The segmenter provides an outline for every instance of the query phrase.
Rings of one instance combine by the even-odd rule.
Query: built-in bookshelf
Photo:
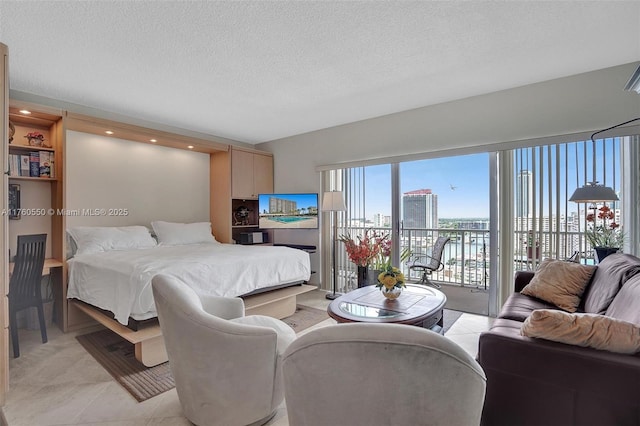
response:
[[[55,150],[51,148],[46,148],[33,146],[9,145],[9,178],[16,180],[55,180]]]
[[[60,144],[59,140],[62,116],[10,106],[9,113],[10,133],[8,166],[9,180],[35,180],[56,181],[56,148]],[[28,137],[32,135],[39,135],[39,138]]]

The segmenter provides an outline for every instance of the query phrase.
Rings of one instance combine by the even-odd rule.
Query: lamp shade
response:
[[[328,191],[323,194],[322,211],[346,211],[346,208],[344,200],[342,191]]]
[[[597,185],[596,183],[589,183],[580,188],[577,188],[569,200],[578,203],[597,202],[616,201],[620,199],[612,188],[601,185]]]

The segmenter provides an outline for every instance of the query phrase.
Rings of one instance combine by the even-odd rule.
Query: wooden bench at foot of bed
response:
[[[86,314],[134,345],[136,359],[146,366],[151,367],[162,363],[168,360],[160,327],[157,322],[143,325],[137,332],[130,329],[104,314],[94,307],[78,300],[72,299],[68,301]],[[280,319],[290,316],[295,313],[296,305],[296,296],[316,289],[317,287],[303,284],[244,297],[245,315],[265,315]]]

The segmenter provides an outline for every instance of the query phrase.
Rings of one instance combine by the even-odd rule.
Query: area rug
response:
[[[448,309],[444,309],[443,316],[444,320],[443,321],[444,326],[443,327],[443,333],[446,333],[450,328],[460,317],[463,313],[463,312]]]
[[[297,304],[295,313],[291,316],[281,320],[293,328],[296,333],[298,333],[329,318],[327,311]]]
[[[146,367],[136,360],[134,345],[109,330],[102,330],[76,337],[79,342],[114,378],[120,384],[139,402],[143,401],[160,394],[175,387],[175,383],[170,371],[168,362],[150,368]],[[326,311],[305,306],[298,305],[294,314],[283,321],[290,325],[297,333],[328,318]]]
[[[168,362],[148,368],[135,359],[134,345],[110,330],[101,330],[92,333],[75,337],[79,342],[113,377],[121,385],[122,385],[139,403],[175,387],[175,383],[170,371]]]

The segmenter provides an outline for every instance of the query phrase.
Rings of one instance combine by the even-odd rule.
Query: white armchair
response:
[[[408,325],[352,323],[329,326],[313,330],[293,342],[284,354],[283,371],[289,426],[320,426],[329,425],[370,426],[383,425],[406,426],[424,425],[469,426],[479,424],[485,395],[486,377],[480,365],[462,348],[445,337],[428,330]]]
[[[176,278],[164,275],[156,275],[152,281],[152,289],[171,369],[175,380],[178,396],[186,417],[197,425],[235,425],[264,424],[275,414],[275,410],[283,400],[283,388],[281,374],[281,358],[284,351],[295,338],[295,332],[286,324],[276,319],[258,315],[245,317],[243,299],[199,295],[183,282]]]

